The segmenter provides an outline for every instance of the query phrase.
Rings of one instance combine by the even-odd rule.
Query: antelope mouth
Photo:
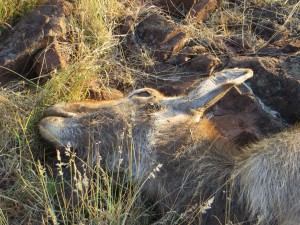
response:
[[[64,144],[60,141],[60,137],[61,131],[64,127],[65,120],[68,118],[72,118],[72,117],[76,116],[76,114],[65,110],[65,103],[62,103],[51,106],[44,110],[42,117],[42,119],[39,123],[38,126],[39,132],[43,139],[47,140],[48,141],[57,148],[57,147],[62,146]]]

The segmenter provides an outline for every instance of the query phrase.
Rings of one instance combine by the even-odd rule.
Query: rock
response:
[[[268,112],[264,111],[259,103],[255,98],[251,91],[244,86],[242,84],[239,88],[240,94],[236,89],[232,89],[226,96],[217,103],[209,113],[211,117],[210,120],[214,122],[216,126],[223,134],[227,138],[232,141],[239,146],[244,146],[267,137],[270,135],[277,133],[287,127],[278,118],[274,117]]]
[[[250,50],[253,51],[257,41],[255,37],[252,37],[248,35],[232,35],[227,37],[226,37],[224,41],[227,46],[233,54],[246,52]]]
[[[229,35],[227,36],[219,35],[212,38],[213,39],[204,38],[201,44],[207,49],[211,50],[217,55],[221,58],[227,56],[232,56],[232,57],[237,54],[250,53],[252,53],[255,48],[257,45],[258,41],[256,37],[248,35]]]
[[[143,45],[144,43],[151,48],[155,48],[155,49],[159,48],[160,44],[165,40],[167,36],[173,32],[176,27],[175,23],[173,21],[169,20],[164,16],[156,13],[152,13],[148,15],[145,15],[143,19],[139,22],[135,28],[137,38]]]
[[[186,17],[185,16],[196,2],[200,1],[199,0],[195,1],[196,0],[153,0],[152,3],[162,9],[169,14],[175,16],[182,18]]]
[[[189,15],[190,16],[196,20],[197,22],[201,22],[205,21],[208,17],[215,9],[217,5],[217,1],[215,0],[201,0],[196,2],[190,10]]]
[[[123,19],[122,19],[117,23],[119,24],[115,29],[115,33],[119,34],[120,35],[125,35],[131,32],[134,32],[134,28],[135,18],[131,17],[133,16],[128,16]]]
[[[292,40],[281,39],[281,40],[275,43],[276,44],[281,47],[282,47],[282,52],[285,53],[295,53],[299,51],[300,51],[300,40],[298,39],[290,39]],[[281,42],[280,44],[278,43]]]
[[[51,0],[46,4],[37,8],[31,12],[14,27],[11,33],[1,40],[0,45],[0,83],[6,83],[20,77],[16,73],[25,76],[29,72],[33,65],[33,60],[35,55],[39,50],[43,49],[52,44],[54,40],[64,40],[67,32],[67,17],[71,11],[69,4],[65,1],[61,0]]]
[[[273,4],[269,4],[264,7],[259,7],[254,4],[246,10],[246,14],[251,15],[252,25],[252,29],[257,36],[271,43],[280,39],[294,36],[297,37],[298,35],[297,28],[299,24],[299,13],[295,12],[291,12],[286,5],[286,3],[281,3],[278,1]],[[290,17],[289,13],[296,13]]]
[[[130,62],[135,61],[131,59],[134,58],[138,55],[138,58],[141,51],[141,47],[137,41],[135,37],[134,32],[127,34],[124,38],[121,39],[121,43],[122,49],[125,55],[127,60]]]
[[[254,73],[254,77],[250,80],[250,84],[253,90],[255,95],[262,99],[262,100],[266,105],[279,112],[282,117],[289,123],[294,123],[300,120],[300,78],[299,74],[300,68],[300,53],[294,55],[277,58],[271,57],[256,57],[242,56],[234,57],[228,65],[228,67],[244,67],[253,69]]]
[[[256,26],[254,30],[257,35],[264,40],[269,42],[271,43],[275,41],[279,40],[283,38],[287,38],[287,29],[282,25],[280,25],[274,22],[269,20],[264,20],[266,21],[260,21]]]
[[[145,16],[143,20],[135,27],[135,33],[138,44],[139,43],[147,49],[149,50],[149,55],[154,56],[156,60],[160,61],[164,61],[177,53],[182,49],[189,38],[189,35],[183,31],[173,22],[162,15],[156,13],[152,13],[152,14]]]
[[[184,67],[184,71],[187,72],[196,72],[200,75],[209,75],[213,72],[214,68],[218,65],[220,61],[215,57],[212,55],[208,53],[204,54],[198,55],[189,61],[188,61]]]
[[[47,73],[55,69],[62,69],[66,67],[67,63],[67,55],[63,48],[64,47],[60,45],[56,42],[55,42],[49,46],[45,49],[37,53],[34,59],[34,65],[35,71],[38,75]]]
[[[207,52],[206,50],[203,46],[197,45],[196,46],[188,47],[184,48],[183,50],[179,52],[175,55],[167,60],[166,63],[170,64],[175,66],[176,65],[182,66],[183,65],[196,56],[200,54],[206,53]]]
[[[217,0],[163,0],[153,0],[153,4],[159,7],[171,15],[183,18],[187,15],[188,15],[196,19],[196,21],[201,22],[207,19],[209,15],[215,8],[217,4]]]

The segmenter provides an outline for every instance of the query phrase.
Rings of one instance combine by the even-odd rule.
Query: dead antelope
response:
[[[254,145],[250,148],[239,150],[222,138],[209,121],[203,117],[203,112],[218,101],[233,87],[242,83],[254,74],[250,69],[229,69],[216,74],[203,82],[186,96],[172,97],[166,97],[157,91],[149,88],[145,88],[134,91],[121,100],[93,102],[62,103],[54,105],[45,110],[44,117],[39,124],[39,128],[41,136],[55,145],[71,145],[76,149],[78,156],[93,163],[97,158],[98,151],[111,171],[115,170],[120,159],[123,159],[122,168],[123,172],[129,170],[135,180],[145,180],[158,167],[162,167],[155,174],[155,179],[148,179],[143,190],[152,198],[159,201],[163,212],[171,211],[177,214],[178,221],[199,224],[217,224],[226,222],[226,216],[224,212],[231,208],[230,215],[242,214],[239,218],[252,220],[261,224],[284,224],[289,225],[300,224],[300,175],[300,129],[284,132]],[[214,195],[216,199],[211,209],[204,212]],[[229,204],[227,200],[230,196],[232,200]]]

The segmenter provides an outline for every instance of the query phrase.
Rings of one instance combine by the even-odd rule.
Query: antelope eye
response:
[[[150,97],[151,95],[151,93],[147,91],[143,91],[143,92],[136,93],[134,94],[135,96],[144,97]]]
[[[139,89],[132,92],[125,97],[130,98],[134,98],[136,99],[141,98],[141,100],[145,100],[149,98],[149,99],[151,98],[155,98],[160,95],[159,92],[156,91],[150,88],[142,88],[144,89]]]

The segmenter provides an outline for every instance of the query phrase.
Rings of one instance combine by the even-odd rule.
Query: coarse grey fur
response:
[[[168,224],[173,223],[217,224],[217,222],[224,224],[232,220],[240,222],[246,219],[256,221],[260,224],[280,224],[289,225],[300,224],[300,193],[299,189],[300,131],[296,129],[282,133],[242,150],[237,149],[218,133],[207,119],[202,118],[203,112],[221,98],[234,86],[240,84],[252,76],[252,71],[247,69],[225,70],[206,80],[186,96],[172,97],[165,97],[156,90],[145,88],[134,91],[124,98],[119,100],[100,102],[90,102],[62,103],[52,106],[45,110],[44,117],[39,124],[39,129],[42,137],[56,145],[73,146],[77,151],[79,157],[92,163],[96,160],[99,152],[111,171],[118,169],[129,171],[135,180],[145,181],[144,190],[150,198],[157,200],[163,213],[176,215],[168,218]],[[213,196],[215,200],[210,210],[208,202]],[[160,171],[156,170],[161,165]]]

